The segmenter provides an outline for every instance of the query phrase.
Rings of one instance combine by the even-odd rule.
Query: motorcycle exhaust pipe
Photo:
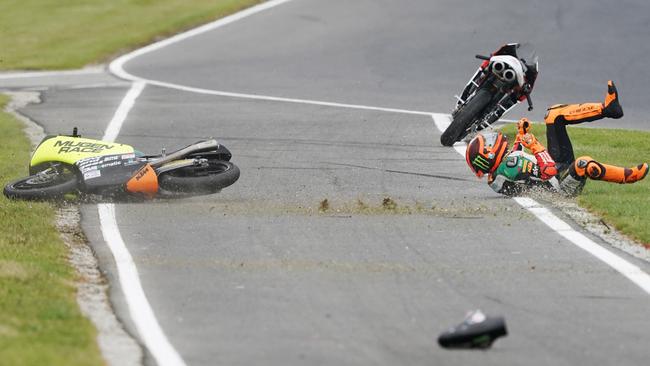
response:
[[[516,74],[514,70],[510,69],[506,70],[505,70],[502,75],[503,79],[508,82],[512,82],[515,81],[516,77]]]
[[[492,72],[498,75],[502,75],[501,74],[506,68],[505,64],[503,62],[499,61],[494,61],[492,64]]]

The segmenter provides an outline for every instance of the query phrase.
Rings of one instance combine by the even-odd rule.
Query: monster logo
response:
[[[478,155],[477,155],[473,161],[473,163],[476,167],[485,171],[489,170],[490,166],[489,161],[482,156]]]

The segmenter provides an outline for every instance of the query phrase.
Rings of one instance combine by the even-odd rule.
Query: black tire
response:
[[[440,141],[443,146],[451,146],[456,142],[463,138],[466,130],[477,118],[479,113],[488,105],[492,98],[492,94],[488,89],[484,88],[479,90],[475,96],[461,109],[457,112],[448,128],[443,133],[440,138]]]
[[[77,176],[73,173],[69,171],[64,174],[56,174],[49,175],[41,173],[37,174],[11,182],[5,186],[3,192],[6,197],[12,199],[35,200],[43,200],[60,198],[66,194],[77,190]]]
[[[160,187],[168,192],[180,194],[209,194],[218,192],[222,189],[234,184],[238,179],[240,175],[239,167],[228,161],[210,160],[207,167],[185,167],[166,172],[161,173],[158,179]]]

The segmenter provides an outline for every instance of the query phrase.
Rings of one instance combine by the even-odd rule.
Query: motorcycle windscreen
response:
[[[49,162],[61,162],[73,165],[78,161],[86,158],[98,156],[120,154],[127,154],[134,153],[134,148],[128,145],[78,137],[60,135],[56,136],[49,136],[42,140],[35,150],[30,163],[30,167]]]
[[[506,44],[502,46],[492,54],[495,55],[507,55],[515,57],[521,60],[525,63],[528,68],[532,68],[534,71],[537,71],[538,59],[535,47],[529,42],[522,43],[512,43]]]
[[[507,55],[515,57],[517,57],[517,49],[519,45],[518,43],[510,43],[502,46],[494,52],[493,53],[492,55]]]
[[[517,56],[528,68],[538,72],[538,58],[536,50],[534,46],[530,43],[526,42],[519,45],[517,49]]]
[[[116,154],[86,158],[79,161],[76,164],[81,174],[82,184],[86,192],[103,194],[108,192],[115,193],[123,193],[127,182],[143,167],[147,164],[136,159],[135,154]]]

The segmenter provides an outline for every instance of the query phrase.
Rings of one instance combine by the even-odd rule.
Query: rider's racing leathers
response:
[[[621,118],[623,113],[614,84],[609,80],[607,94],[604,103],[589,103],[565,105],[556,105],[549,108],[545,118],[547,139],[549,144],[549,153],[528,131],[527,120],[523,119],[518,125],[519,133],[512,151],[504,157],[498,166],[488,177],[488,183],[496,192],[509,195],[517,194],[533,186],[539,186],[571,196],[580,193],[587,179],[600,180],[618,183],[633,183],[644,178],[648,172],[648,164],[644,163],[634,167],[626,168],[601,163],[588,156],[574,157],[572,146],[566,130],[566,125],[593,121],[607,117],[612,118]],[[529,154],[523,151],[523,147],[530,149],[533,154]]]

